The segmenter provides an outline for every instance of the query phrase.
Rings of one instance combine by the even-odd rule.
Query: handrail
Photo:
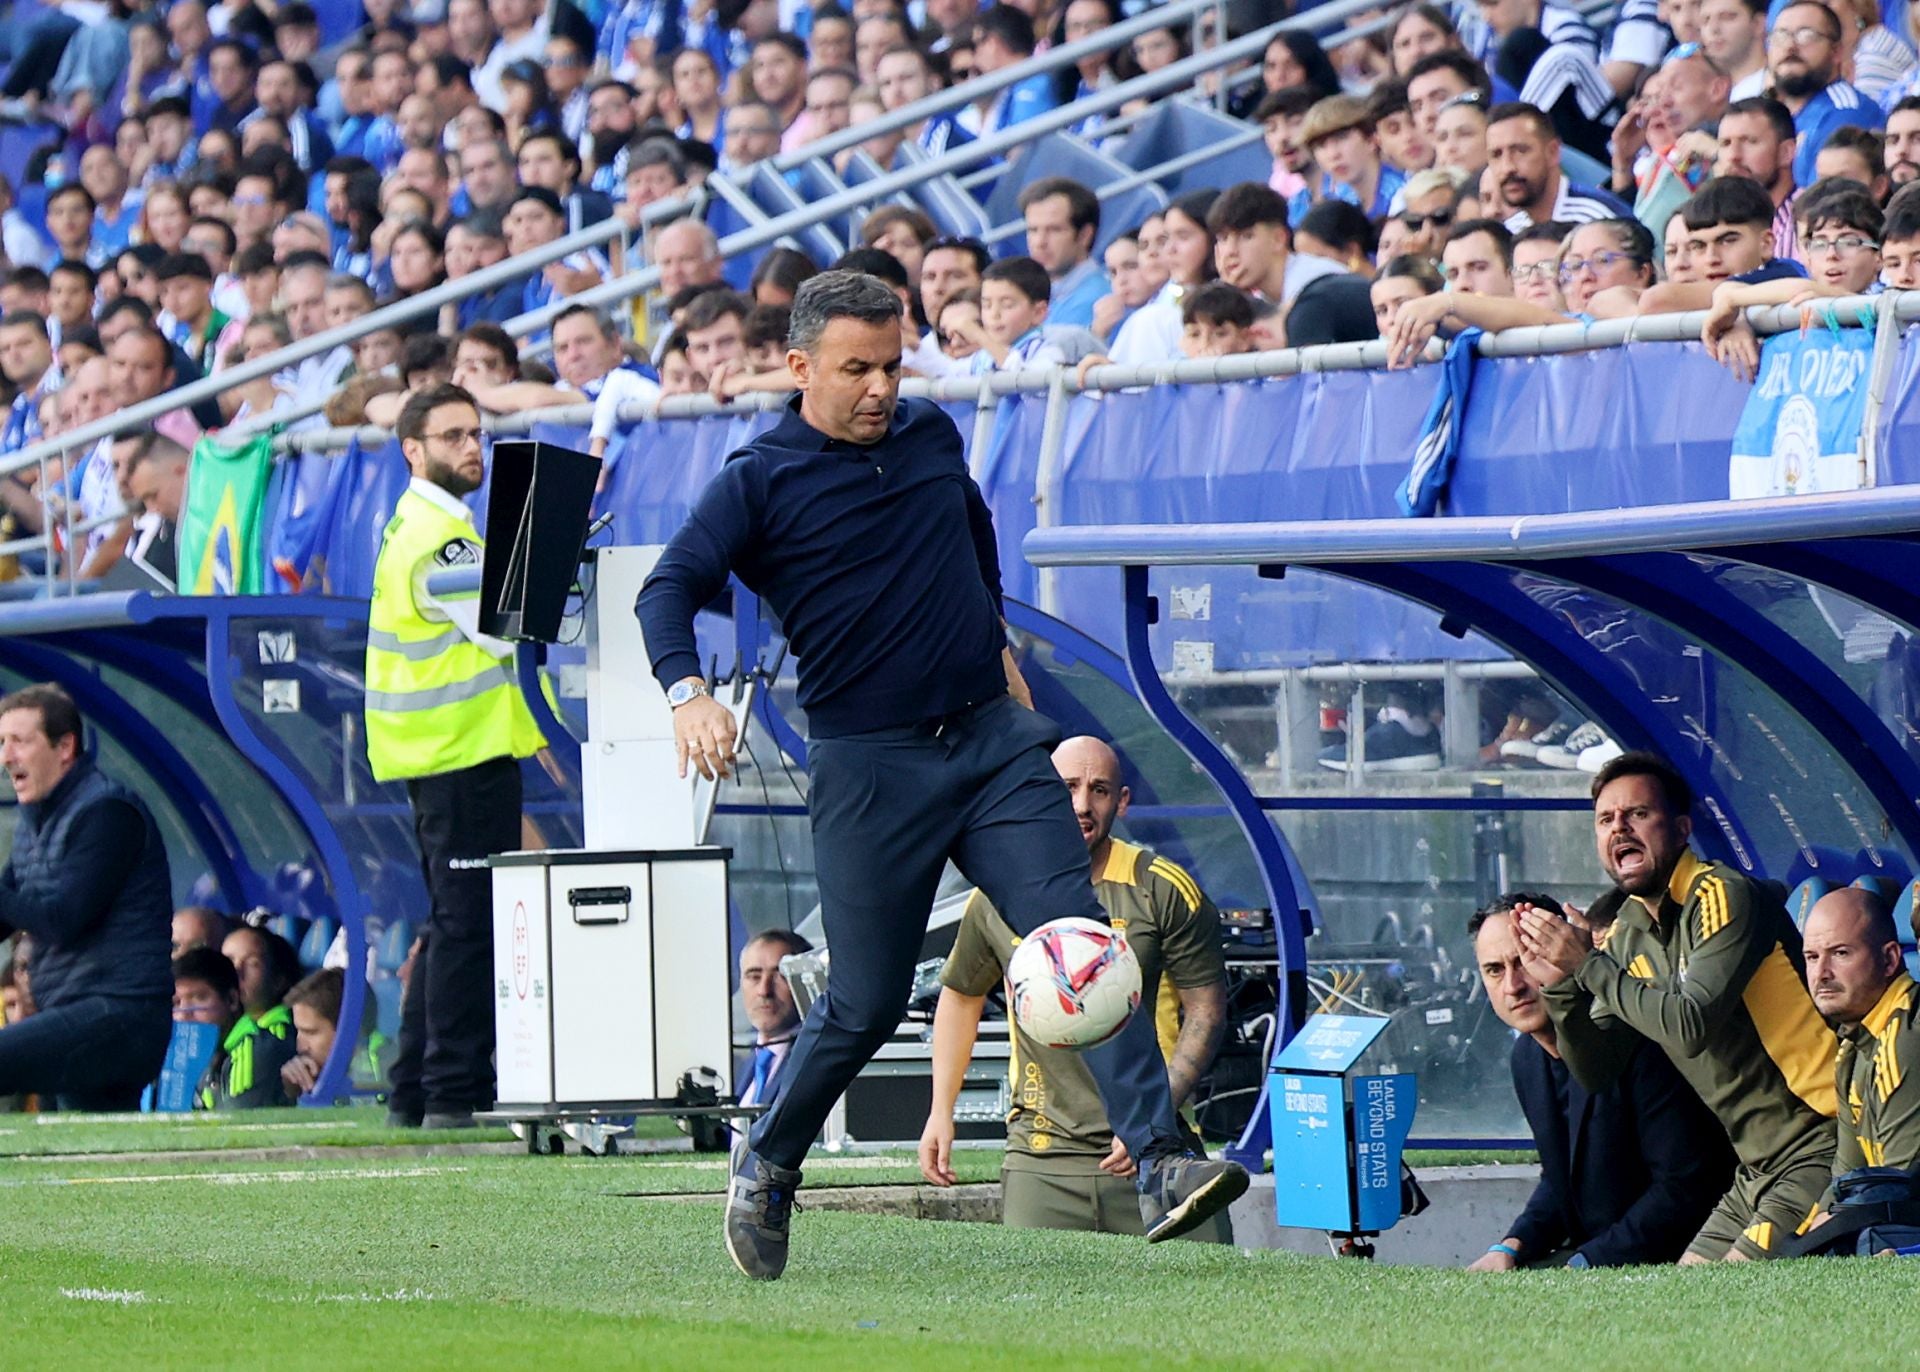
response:
[[[1048,367],[937,379],[910,378],[901,382],[901,395],[945,401],[976,401],[988,396],[1045,393],[1063,369],[1062,385],[1070,393],[1100,393],[1167,384],[1215,384],[1326,372],[1380,369],[1386,365],[1388,344],[1381,339],[1360,343],[1337,343],[1221,357],[1090,368],[1083,381],[1069,368]],[[1512,358],[1554,355],[1645,342],[1698,341],[1707,315],[1704,310],[1560,325],[1531,326],[1482,335],[1476,346],[1481,357]],[[791,392],[769,392],[719,403],[706,394],[665,397],[655,405],[633,401],[618,408],[617,419],[623,423],[759,413],[782,406]],[[494,434],[521,434],[540,422],[583,424],[591,420],[591,405],[569,405],[482,418]],[[341,449],[356,436],[363,442],[384,440],[391,432],[376,425],[284,435],[276,444],[289,451],[327,451]],[[1899,322],[1920,320],[1920,291],[1833,299],[1830,304],[1846,310],[1892,301]],[[1799,309],[1786,305],[1749,307],[1747,321],[1762,335],[1790,332],[1800,327]],[[1437,340],[1429,344],[1423,360],[1436,361],[1445,349]]]
[[[1515,516],[1336,520],[1254,524],[1128,525],[1039,528],[1027,534],[1022,550],[1034,566],[1321,565],[1380,561],[1528,561],[1667,550],[1724,548],[1778,541],[1920,533],[1920,486],[1910,486],[1734,501],[1717,500],[1639,507],[1623,522],[1618,510]]]

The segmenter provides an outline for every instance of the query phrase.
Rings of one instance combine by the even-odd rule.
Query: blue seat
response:
[[[808,202],[798,190],[768,164],[757,165],[746,187],[755,204],[772,219],[807,208]],[[825,224],[815,224],[793,235],[803,251],[823,266],[836,260],[846,249],[846,241]]]
[[[1073,136],[1057,132],[1043,136],[1017,154],[1007,174],[1001,177],[985,207],[989,222],[996,226],[1020,221],[1018,198],[1021,188],[1045,177],[1066,176],[1096,190],[1132,174],[1131,168]],[[1137,226],[1148,215],[1166,206],[1169,197],[1159,188],[1148,183],[1102,200],[1100,229],[1094,248],[1098,254],[1112,239]],[[1026,248],[1023,231],[994,244],[997,257],[1024,255]]]
[[[1892,914],[1900,939],[1904,943],[1909,943],[1920,937],[1920,933],[1915,927],[1916,902],[1920,900],[1920,877],[1905,883],[1894,900]]]
[[[399,1035],[402,1007],[402,984],[397,977],[389,975],[378,978],[370,984],[375,999],[376,1026],[379,1033],[389,1040],[396,1039]]]
[[[849,155],[840,175],[849,190],[867,184],[887,174],[868,152],[857,147]],[[897,204],[911,208],[918,208],[912,198],[903,191],[897,191],[890,195],[878,197],[864,209],[849,216],[848,243],[859,242],[859,227],[869,213],[883,204]]]
[[[818,203],[844,192],[848,186],[825,159],[816,157],[796,168],[790,174],[799,192],[810,203]],[[859,241],[859,228],[867,212],[857,211],[827,221],[829,227],[845,241],[850,243]]]
[[[950,174],[930,178],[912,189],[911,194],[919,207],[945,236],[978,237],[983,235],[989,225],[983,205]],[[918,165],[929,160],[927,154],[914,143],[903,143],[897,161],[900,166]]]
[[[1177,100],[1163,104],[1131,131],[1113,153],[1115,159],[1132,171],[1147,171],[1180,156],[1219,146],[1232,138],[1246,139],[1254,126],[1205,106]],[[1261,139],[1256,136],[1236,147],[1224,148],[1219,154],[1155,180],[1168,197],[1176,199],[1197,189],[1220,189],[1251,180],[1265,185],[1272,172],[1272,158]]]
[[[1590,155],[1563,144],[1560,162],[1561,169],[1568,180],[1582,186],[1604,188],[1608,187],[1612,178],[1612,171]]]
[[[415,936],[411,923],[404,919],[395,919],[388,922],[372,950],[373,960],[376,969],[390,973],[396,973],[405,960]]]
[[[1855,879],[1850,885],[1872,892],[1891,904],[1899,899],[1903,889],[1901,883],[1889,877],[1874,875],[1863,875]]]
[[[1813,905],[1824,895],[1835,889],[1834,883],[1824,877],[1810,876],[1798,884],[1789,894],[1786,902],[1788,911],[1797,928],[1804,928],[1805,920]]]
[[[313,920],[308,927],[304,938],[298,946],[301,965],[307,972],[321,968],[340,927],[337,921],[330,917],[323,916]]]
[[[723,260],[723,279],[729,287],[743,293],[750,287],[753,272],[769,247],[763,246],[749,252],[732,254]],[[723,240],[751,226],[742,213],[726,201],[715,198],[706,208],[705,221],[719,239]]]
[[[300,947],[305,936],[306,922],[293,914],[281,913],[271,917],[266,921],[265,928],[284,939],[296,949]]]

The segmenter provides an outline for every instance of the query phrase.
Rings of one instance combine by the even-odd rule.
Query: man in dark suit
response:
[[[736,1064],[735,1095],[742,1105],[765,1105],[771,1102],[778,1088],[780,1073],[800,1026],[800,1018],[790,987],[779,966],[782,958],[811,950],[811,945],[804,937],[782,928],[756,934],[743,948],[740,957],[741,991],[745,1010],[755,1032],[755,1047]]]
[[[1567,918],[1561,906],[1549,896],[1516,891],[1474,914],[1467,927],[1491,1005],[1514,1033],[1512,1078],[1541,1159],[1541,1179],[1522,1214],[1469,1270],[1504,1271],[1523,1266],[1602,1266],[1673,1262],[1681,1255],[1730,1181],[1735,1160],[1724,1130],[1658,1048],[1642,1042],[1632,1066],[1603,1091],[1591,1094],[1574,1079],[1559,1055],[1553,1026],[1536,985],[1524,969],[1514,923],[1516,911],[1531,908]]]

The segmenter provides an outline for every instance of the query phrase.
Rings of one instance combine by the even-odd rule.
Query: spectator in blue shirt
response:
[[[1880,108],[1839,75],[1843,56],[1841,23],[1831,8],[1817,0],[1797,0],[1780,11],[1768,40],[1769,66],[1775,95],[1792,113],[1799,138],[1794,165],[1796,183],[1804,186],[1816,179],[1816,160],[1829,135],[1844,124],[1878,129],[1884,122]]]
[[[291,141],[291,151],[297,165],[310,175],[325,166],[333,155],[332,141],[311,109],[318,87],[312,71],[304,62],[274,61],[261,66],[255,80],[256,109],[240,122],[241,129],[264,117],[277,118],[285,124]]]
[[[207,76],[204,85],[196,83],[191,100],[194,131],[198,136],[216,128],[232,133],[237,131],[242,121],[255,107],[255,73],[258,63],[253,51],[237,39],[227,38],[213,43],[207,52]]]
[[[1375,123],[1366,103],[1352,96],[1336,95],[1317,102],[1308,112],[1300,128],[1299,139],[1332,185],[1331,196],[1360,208],[1369,220],[1377,224],[1387,216],[1395,196],[1405,184],[1405,174],[1382,163]]]
[[[974,60],[977,75],[988,75],[1030,59],[1037,49],[1032,17],[1010,4],[1000,2],[981,12],[975,26]],[[991,134],[1054,109],[1057,94],[1051,77],[1042,73],[1001,90],[982,116],[979,133]]]
[[[1111,285],[1094,252],[1100,216],[1098,199],[1083,184],[1066,177],[1049,177],[1024,188],[1018,202],[1025,223],[1028,254],[1047,272],[1052,284],[1049,323],[1092,328],[1095,303],[1111,292]]]

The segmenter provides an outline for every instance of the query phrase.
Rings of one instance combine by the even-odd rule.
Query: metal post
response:
[[[1062,497],[1065,430],[1069,400],[1065,387],[1066,369],[1056,371],[1048,390],[1035,481],[1036,527],[1048,527],[1058,523]],[[1037,572],[1037,597],[1041,611],[1057,618],[1059,614],[1058,569],[1044,568]]]
[[[991,384],[991,373],[984,373],[980,378],[972,440],[968,450],[970,475],[977,485],[984,480],[988,453],[991,446],[999,397]]]
[[[1221,45],[1226,44],[1228,31],[1226,0],[1216,0],[1212,13],[1214,20],[1216,42]],[[1214,92],[1214,107],[1223,114],[1227,111],[1229,103],[1229,91],[1227,73],[1223,71],[1218,74]]]
[[[1346,790],[1359,791],[1366,758],[1364,739],[1366,722],[1363,681],[1356,681],[1350,696],[1347,723],[1347,773]]]

